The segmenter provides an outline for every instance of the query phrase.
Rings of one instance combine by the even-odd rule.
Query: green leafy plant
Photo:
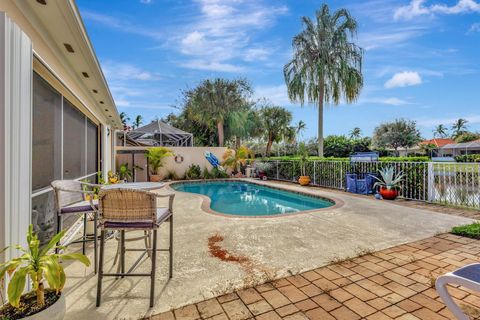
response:
[[[377,181],[374,185],[374,187],[380,186],[390,190],[393,189],[400,189],[400,184],[403,180],[404,176],[402,172],[401,171],[396,174],[395,173],[395,168],[392,166],[377,170],[380,172],[380,178],[374,176],[374,177]]]
[[[454,227],[452,228],[451,233],[462,236],[476,239],[480,239],[480,221],[476,221],[476,222],[471,224]]]
[[[146,155],[150,168],[151,174],[154,175],[158,175],[159,173],[160,168],[162,168],[164,164],[165,158],[169,157],[174,155],[172,151],[169,149],[165,147],[155,147],[148,149]]]
[[[263,161],[255,161],[254,166],[257,171],[261,172],[265,172],[269,171],[272,167],[272,163],[267,162]]]
[[[45,303],[45,293],[44,282],[46,281],[51,289],[55,290],[58,295],[63,288],[66,280],[66,276],[61,261],[64,260],[77,260],[89,267],[90,261],[85,255],[77,253],[63,254],[49,253],[56,248],[64,248],[56,245],[64,235],[66,231],[63,231],[55,235],[45,247],[40,248],[40,242],[36,234],[33,233],[33,225],[30,225],[27,234],[27,240],[28,248],[24,248],[18,245],[14,247],[24,253],[21,256],[0,264],[0,280],[2,280],[7,272],[11,277],[7,290],[9,303],[14,307],[19,307],[20,299],[25,288],[26,281],[28,275],[33,285],[33,289],[36,294],[36,304],[42,307]]]
[[[127,180],[132,179],[133,175],[133,170],[131,169],[130,168],[128,163],[124,163],[119,166],[118,171],[117,173],[120,180]],[[135,165],[134,168],[134,169],[139,170],[143,170],[143,168],[139,166]]]
[[[308,151],[305,144],[303,142],[299,144],[298,152],[300,168],[301,168],[301,174],[302,176],[306,176],[306,165],[308,161],[309,157]]]
[[[210,175],[212,179],[224,179],[229,177],[229,176],[226,172],[221,170],[216,167],[215,167],[211,170]]]
[[[252,151],[244,146],[242,146],[236,150],[229,149],[224,153],[222,165],[228,168],[230,168],[235,172],[239,172],[241,167],[246,165],[247,161],[253,159],[254,155]]]
[[[169,180],[177,180],[181,179],[179,177],[174,170],[168,170],[165,178]]]
[[[201,169],[199,165],[191,164],[193,165],[190,165],[185,174],[185,178],[189,180],[191,180],[200,179],[202,174]]]

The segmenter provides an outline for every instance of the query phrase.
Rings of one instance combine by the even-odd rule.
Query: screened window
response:
[[[68,101],[64,98],[63,111],[63,134],[64,138],[63,149],[63,179],[74,179],[86,175],[86,117]]]
[[[87,174],[98,172],[98,126],[94,123],[87,119]]]
[[[50,182],[61,177],[61,108],[62,98],[60,94],[56,91],[38,75],[34,72],[33,77],[33,114],[32,161],[33,165],[32,172],[32,189],[37,190],[49,186]]]

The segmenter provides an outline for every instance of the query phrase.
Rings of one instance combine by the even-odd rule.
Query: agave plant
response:
[[[272,168],[272,164],[268,162],[260,161],[255,161],[254,166],[255,167],[257,171],[262,172],[266,172]]]
[[[374,175],[374,177],[377,181],[374,185],[374,187],[380,186],[385,188],[389,190],[394,189],[400,189],[400,184],[403,180],[404,176],[403,172],[401,171],[396,174],[393,166],[392,166],[381,169],[379,169],[379,172],[381,176],[381,178],[375,177]]]
[[[77,253],[63,254],[50,253],[56,248],[65,248],[56,245],[65,234],[65,230],[55,235],[45,247],[40,248],[40,242],[36,234],[33,233],[33,225],[30,225],[27,234],[28,249],[24,248],[18,245],[14,247],[24,253],[21,256],[0,264],[0,280],[2,280],[7,272],[11,276],[7,291],[9,303],[15,307],[19,307],[21,297],[25,287],[27,276],[29,276],[33,285],[33,289],[36,293],[36,301],[38,306],[43,306],[45,303],[45,297],[44,280],[48,283],[50,289],[55,290],[58,295],[63,288],[65,283],[66,277],[63,266],[59,261],[66,260],[77,260],[89,267],[90,261],[85,255]]]

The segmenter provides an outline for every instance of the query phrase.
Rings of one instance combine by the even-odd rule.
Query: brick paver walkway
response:
[[[152,320],[229,319],[233,320],[252,319],[319,319],[323,320],[338,319],[400,319],[404,320],[417,319],[431,320],[444,319],[454,319],[452,315],[445,307],[433,287],[435,278],[439,275],[469,263],[478,261],[480,257],[480,241],[460,237],[448,234],[438,236],[384,250],[327,266],[300,274],[225,295],[151,317]],[[460,287],[451,287],[450,292],[474,319],[480,315],[480,295]]]

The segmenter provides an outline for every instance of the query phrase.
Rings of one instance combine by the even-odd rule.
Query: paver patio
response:
[[[169,320],[220,319],[240,320],[253,318],[262,320],[271,319],[311,319],[328,320],[373,319],[432,320],[455,319],[439,298],[433,286],[435,277],[446,272],[480,259],[480,241],[447,234],[437,236],[383,250],[278,280],[224,295],[171,311],[152,316],[150,320]],[[478,319],[480,315],[480,295],[458,286],[449,288],[452,295],[473,319]]]

